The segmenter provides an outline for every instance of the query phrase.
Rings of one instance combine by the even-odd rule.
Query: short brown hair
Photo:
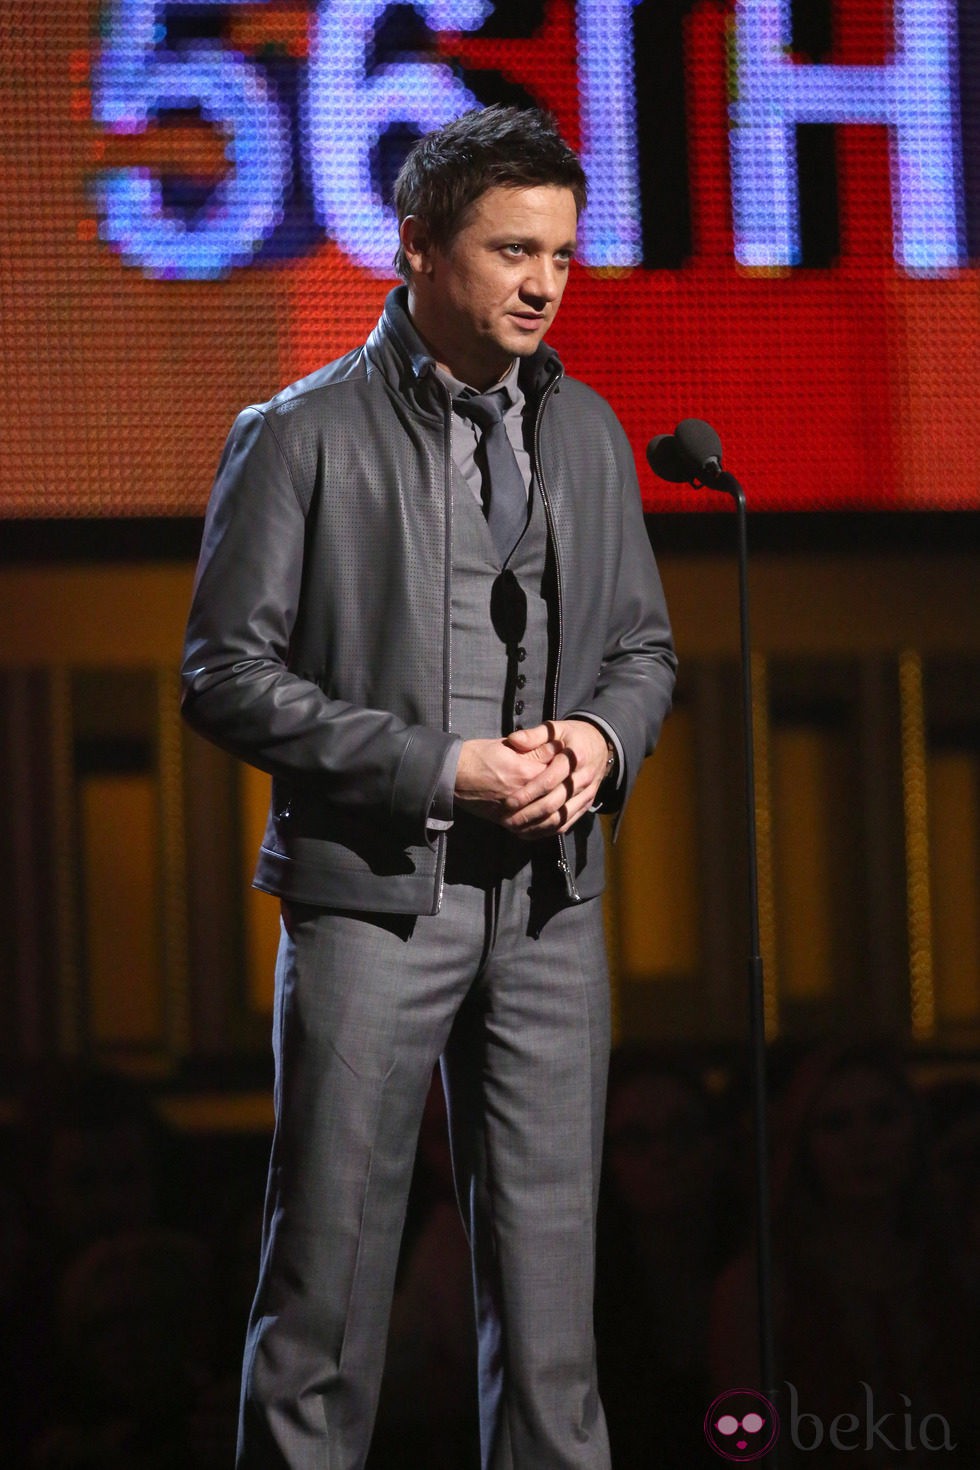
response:
[[[469,111],[443,127],[420,138],[407,154],[395,183],[394,200],[399,226],[408,215],[417,216],[425,225],[432,243],[444,248],[463,225],[469,207],[491,187],[533,187],[547,184],[571,190],[579,215],[586,204],[586,177],[578,157],[559,135],[554,117],[539,110],[498,105]],[[396,271],[406,282],[412,271],[400,242],[393,261]]]

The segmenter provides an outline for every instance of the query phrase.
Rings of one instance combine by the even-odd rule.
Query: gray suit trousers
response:
[[[421,918],[332,912],[284,905],[274,1018],[276,1124],[267,1196],[260,1279],[245,1346],[238,1470],[361,1470],[369,1447],[379,1391],[398,1253],[420,1119],[434,1063],[441,1055],[459,1202],[473,1252],[479,1339],[481,1439],[484,1470],[609,1470],[609,1449],[596,1383],[592,1320],[595,1224],[609,1040],[608,989],[600,901],[557,909],[535,933],[525,868],[490,883],[447,882],[440,914]]]

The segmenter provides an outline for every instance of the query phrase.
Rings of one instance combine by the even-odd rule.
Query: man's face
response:
[[[430,244],[420,223],[409,216],[402,224],[402,241],[413,271],[408,303],[414,322],[441,364],[462,380],[479,389],[491,386],[505,373],[513,358],[533,354],[558,311],[576,244],[577,214],[574,196],[569,189],[544,185],[525,188],[495,187],[486,191],[471,207],[461,228],[444,249]]]

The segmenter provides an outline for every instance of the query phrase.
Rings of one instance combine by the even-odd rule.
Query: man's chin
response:
[[[538,348],[544,336],[544,329],[533,332],[526,332],[515,333],[509,337],[505,349],[510,356],[523,357],[531,356]]]

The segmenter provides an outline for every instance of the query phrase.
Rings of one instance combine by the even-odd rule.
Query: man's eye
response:
[[[516,242],[510,242],[504,248],[506,253],[514,255],[522,254],[524,249],[522,245]]]

